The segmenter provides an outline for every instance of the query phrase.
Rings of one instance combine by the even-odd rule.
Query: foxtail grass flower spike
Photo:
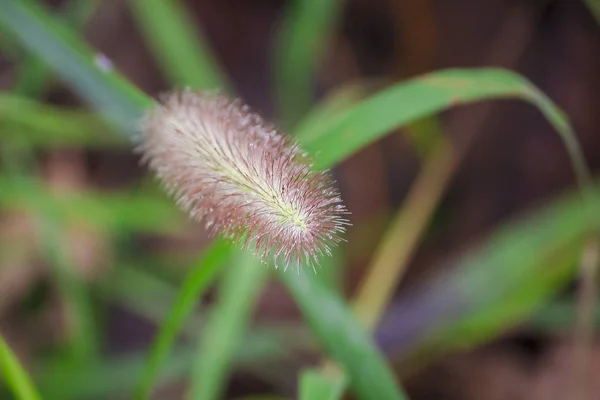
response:
[[[239,100],[234,100],[220,94],[185,90],[167,94],[162,97],[159,105],[143,118],[137,151],[141,152],[143,162],[147,163],[181,208],[188,212],[193,219],[203,222],[211,234],[220,234],[235,241],[267,262],[273,261],[276,266],[284,266],[318,265],[320,257],[330,253],[331,246],[338,244],[348,222],[343,216],[348,213],[327,172],[312,170],[309,158],[293,139],[280,133],[276,128],[268,124]]]

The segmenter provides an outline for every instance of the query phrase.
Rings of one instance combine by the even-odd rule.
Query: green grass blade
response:
[[[37,210],[41,224],[41,240],[43,244],[45,254],[49,261],[52,273],[67,307],[67,313],[72,321],[70,328],[68,344],[73,360],[81,364],[92,361],[100,354],[98,333],[94,319],[95,314],[92,306],[91,297],[87,288],[70,258],[65,245],[66,233],[62,224],[57,220],[55,210],[44,205],[41,209]]]
[[[529,318],[526,323],[526,329],[532,330],[546,334],[549,333],[567,333],[571,330],[573,325],[576,320],[577,306],[575,302],[571,300],[556,300],[544,306]],[[597,303],[593,315],[593,323],[596,328],[600,327],[600,303]]]
[[[61,15],[58,17],[62,17],[66,21],[72,24],[73,27],[80,31],[84,29],[87,23],[101,4],[101,0],[71,0],[63,6]]]
[[[15,93],[32,97],[37,97],[43,94],[48,86],[49,76],[47,66],[37,58],[31,57],[19,63],[17,74],[11,89]]]
[[[576,177],[581,188],[591,187],[591,176],[586,166],[578,141],[568,120],[562,111],[546,96],[523,76],[507,70],[491,68],[481,69],[449,69],[426,74],[392,86],[352,106],[348,106],[356,97],[355,91],[351,90],[338,101],[326,104],[322,109],[311,112],[295,132],[304,149],[317,155],[317,166],[328,168],[347,158],[365,146],[383,137],[394,128],[421,121],[426,117],[452,107],[483,100],[507,98],[519,98],[535,105],[557,131],[566,148]],[[336,113],[336,108],[343,108]]]
[[[349,157],[363,147],[389,133],[392,129],[403,126],[427,116],[461,104],[495,98],[523,98],[529,100],[533,99],[537,105],[537,92],[525,78],[506,70],[492,69],[458,69],[435,72],[396,84],[339,113],[325,115],[318,121],[312,120],[310,124],[301,127],[296,133],[304,148],[310,152],[317,153],[317,164],[323,167],[329,167]]]
[[[67,400],[129,398],[127,394],[134,390],[135,381],[132,377],[139,376],[146,365],[147,359],[146,354],[134,353],[102,358],[96,363],[82,367],[69,364],[58,363],[54,360],[46,360],[38,364],[36,371],[39,390],[49,399]],[[283,356],[289,356],[288,350],[290,345],[299,351],[315,350],[306,334],[301,338],[287,327],[270,327],[252,330],[244,336],[244,346],[238,346],[233,361],[236,367],[259,371],[266,362],[279,359]],[[174,349],[162,363],[157,381],[161,384],[169,383],[187,376],[194,362],[195,352],[193,347],[186,343]],[[189,338],[196,338],[198,331],[190,332]]]
[[[584,0],[588,8],[598,23],[599,25],[600,23],[600,1],[598,0]]]
[[[596,208],[597,200],[593,192],[593,180],[591,172],[586,164],[579,142],[571,125],[565,114],[543,93],[537,88],[530,84],[526,89],[525,98],[539,109],[547,120],[554,128],[563,142],[569,157],[572,168],[579,187],[588,203],[589,211],[592,212],[592,207]]]
[[[376,85],[375,81],[362,80],[343,85],[328,95],[315,106],[311,110],[301,121],[294,131],[303,132],[319,129],[319,124],[321,124],[327,119],[349,109],[357,104],[367,96],[375,91]],[[418,119],[408,123],[407,132],[416,151],[421,158],[425,157],[428,153],[443,135],[443,131],[440,123],[435,116],[430,115],[422,119]]]
[[[19,62],[17,75],[12,88],[13,93],[17,93],[32,97],[39,97],[45,92],[49,85],[51,70],[37,57],[30,55]],[[65,6],[62,12],[57,15],[57,18],[61,19],[77,30],[81,30],[98,6],[100,2],[99,0],[71,0]]]
[[[208,288],[215,278],[222,265],[230,255],[230,247],[222,240],[217,240],[204,254],[197,264],[192,269],[178,293],[172,309],[168,314],[165,322],[161,325],[155,341],[150,351],[148,361],[144,369],[140,384],[136,390],[136,398],[141,399],[148,398],[160,371],[160,367],[166,359],[174,341],[184,322],[192,312],[201,293]]]
[[[577,260],[587,235],[600,227],[600,215],[591,215],[582,204],[581,197],[573,195],[568,198],[558,201],[526,218],[522,218],[497,231],[481,247],[461,258],[455,265],[460,268],[444,274],[423,287],[416,288],[394,307],[391,318],[381,327],[379,335],[384,342],[395,337],[405,339],[392,346],[396,355],[414,369],[413,362],[429,361],[453,349],[476,345],[511,327],[539,308],[559,289],[564,286],[577,270]]]
[[[49,105],[32,100],[25,97],[8,94],[0,94],[0,117],[4,123],[0,127],[0,138],[33,147],[59,147],[72,146],[95,147],[103,146],[110,147],[122,147],[126,142],[123,137],[118,135],[97,115],[86,111]]]
[[[230,368],[234,353],[242,342],[248,322],[255,305],[258,295],[263,287],[270,269],[259,261],[245,254],[234,259],[235,263],[224,271],[223,281],[219,288],[219,296],[209,316],[199,344],[191,379],[190,399],[197,400],[215,400],[220,398],[227,372]]]
[[[227,85],[219,67],[216,62],[204,38],[198,33],[193,21],[182,2],[171,0],[129,0],[130,7],[136,20],[162,69],[173,83],[179,86],[184,85],[199,89],[226,89]]]
[[[2,336],[0,336],[0,370],[4,376],[4,379],[11,389],[16,398],[20,400],[42,400],[26,370],[21,365]]]
[[[136,354],[129,354],[101,359],[96,363],[81,367],[48,361],[40,365],[36,374],[39,378],[40,391],[49,399],[73,400],[88,399],[110,399],[117,398],[130,399],[125,395],[133,390],[135,381],[132,377],[139,376],[146,363],[146,355]],[[193,353],[188,346],[174,350],[164,361],[158,379],[159,383],[167,383],[184,376],[186,372],[191,367]]]
[[[133,132],[138,119],[146,107],[151,106],[154,102],[124,79],[108,64],[101,54],[95,52],[83,43],[73,31],[53,19],[39,4],[26,0],[0,0],[0,24],[34,54],[44,60],[63,81],[75,89],[87,101],[118,127],[129,133]]]
[[[175,303],[177,291],[173,284],[147,270],[154,267],[149,260],[136,256],[135,268],[128,263],[120,263],[113,265],[110,274],[106,275],[100,280],[93,283],[94,295],[102,300],[117,305],[130,311],[136,315],[159,325],[167,318],[171,305]],[[201,321],[196,318],[191,319],[185,327],[178,331],[184,333],[191,328],[197,329]],[[204,258],[208,255],[203,254]]]
[[[374,345],[369,336],[358,324],[351,310],[344,304],[343,300],[325,287],[312,270],[300,269],[297,274],[290,271],[284,271],[279,269],[279,276],[289,290],[320,343],[326,350],[328,355],[336,362],[348,377],[348,382],[354,389],[359,398],[365,400],[403,399],[407,397],[402,394],[395,379],[387,365],[382,355]]]
[[[336,400],[341,398],[345,385],[343,375],[337,376],[324,376],[315,370],[306,370],[301,373],[300,382],[300,388],[299,392],[300,396],[300,400]]]
[[[351,108],[361,101],[367,96],[374,91],[374,81],[362,81],[348,83],[328,93],[323,99],[319,100],[315,106],[306,114],[295,128],[295,132],[300,132],[309,131],[313,129],[317,129],[323,121]]]
[[[25,208],[35,209],[41,207],[46,207],[53,210],[58,220],[65,222],[82,222],[100,230],[127,232],[141,231],[152,232],[175,232],[180,231],[184,221],[184,216],[170,200],[153,192],[137,190],[133,193],[111,193],[91,191],[72,193],[50,193],[41,181],[20,176],[17,180],[0,177],[0,185],[3,189],[0,193],[0,205],[10,210],[21,210]]]
[[[342,0],[292,0],[283,22],[277,41],[275,56],[275,83],[277,103],[280,111],[280,120],[285,128],[291,128],[309,109],[313,100],[314,74],[323,51],[326,40],[332,32],[341,10]]]
[[[159,324],[166,319],[170,310],[169,304],[174,304],[180,287],[167,281],[146,270],[147,262],[143,260],[136,263],[136,267],[126,264],[120,264],[107,276],[102,281],[94,283],[94,294],[100,298],[125,309],[151,322]],[[288,354],[287,349],[314,350],[315,346],[306,328],[299,323],[281,322],[266,323],[257,327],[245,338],[244,350],[258,349],[268,347],[272,349],[279,348],[274,354]],[[183,328],[179,330],[181,337],[187,340],[192,339],[196,340],[198,335],[206,320],[206,312],[201,305],[195,309]]]

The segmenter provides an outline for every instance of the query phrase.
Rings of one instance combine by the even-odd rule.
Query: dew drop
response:
[[[107,58],[104,54],[101,53],[97,53],[95,57],[94,61],[96,65],[101,71],[105,72],[109,72],[113,70],[114,66],[111,60]]]

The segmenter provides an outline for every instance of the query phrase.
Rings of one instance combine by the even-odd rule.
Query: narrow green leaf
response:
[[[12,86],[12,92],[31,97],[38,97],[47,89],[49,82],[48,68],[42,61],[34,57],[30,57],[18,64],[18,73],[17,73]]]
[[[10,210],[34,209],[44,207],[52,210],[58,220],[65,222],[74,221],[83,222],[101,230],[165,232],[177,232],[182,228],[184,220],[183,213],[175,207],[174,203],[161,194],[159,197],[156,192],[137,189],[133,192],[113,193],[90,191],[85,191],[74,193],[52,193],[38,180],[23,176],[19,176],[9,179],[0,177],[0,185],[3,189],[0,193],[0,205]]]
[[[111,270],[111,273],[93,285],[95,295],[106,301],[124,308],[156,324],[160,324],[167,318],[179,291],[179,286],[167,281],[152,273],[147,271],[148,262],[142,259],[133,266],[128,264],[121,264]],[[273,348],[284,342],[287,346],[281,346],[281,354],[287,353],[287,349],[315,350],[315,346],[306,329],[301,323],[281,322],[274,321],[270,323],[266,322],[262,325],[253,329],[245,339],[245,347],[260,348],[267,344]],[[183,338],[196,340],[206,320],[206,314],[204,307],[196,305],[188,322],[178,331]]]
[[[296,134],[306,151],[316,153],[318,166],[329,167],[347,158],[363,147],[387,134],[393,129],[421,119],[422,118],[455,106],[481,100],[496,98],[521,98],[532,101],[544,109],[545,102],[540,101],[538,91],[524,78],[510,71],[495,69],[454,69],[435,72],[396,84],[335,115],[324,115],[322,119],[300,127]]]
[[[230,369],[234,353],[242,342],[248,322],[255,305],[258,295],[265,284],[269,269],[259,261],[245,254],[240,254],[235,260],[234,264],[225,269],[222,283],[219,287],[219,296],[210,313],[200,341],[191,379],[190,399],[199,400],[212,400],[219,399],[225,383],[226,374]]]
[[[232,399],[234,400],[291,400],[290,398],[282,396],[272,395],[249,395],[251,396],[247,396],[236,398]]]
[[[334,90],[322,99],[305,115],[294,129],[295,132],[299,132],[310,131],[318,128],[323,121],[351,108],[357,104],[376,89],[374,87],[374,82],[366,81],[362,81],[348,83]]]
[[[26,371],[21,365],[19,361],[13,353],[8,345],[2,336],[0,336],[0,370],[4,376],[4,380],[6,381],[16,398],[20,400],[41,400],[41,399],[31,379]]]
[[[68,316],[72,322],[70,327],[68,344],[73,360],[81,364],[92,362],[100,354],[98,332],[94,319],[95,315],[88,289],[82,279],[67,252],[68,247],[65,245],[66,233],[63,226],[57,220],[55,212],[50,208],[45,206],[37,210],[41,224],[40,234],[45,254],[50,263],[53,277],[57,283],[62,297],[64,298]]]
[[[122,136],[117,135],[98,115],[82,110],[53,106],[28,99],[24,97],[8,94],[0,94],[0,117],[3,123],[0,127],[0,137],[5,140],[35,147],[72,146],[97,147],[95,146],[122,147],[126,142]]]
[[[189,13],[182,2],[171,0],[130,0],[129,3],[134,16],[161,67],[173,83],[177,85],[188,85],[197,89],[226,89],[227,85],[221,72],[204,38],[199,33]]]
[[[14,83],[12,87],[12,92],[31,97],[38,97],[42,95],[49,86],[51,71],[37,56],[29,55],[19,62],[17,75]],[[62,11],[57,14],[56,18],[60,19],[78,31],[82,29],[100,3],[100,0],[70,0],[64,7]]]
[[[83,31],[89,20],[90,20],[94,13],[102,3],[101,0],[70,0],[68,3],[64,4],[58,17],[61,18],[72,25],[79,32]]]
[[[155,266],[146,258],[136,257],[136,263],[140,267],[134,267],[126,263],[121,263],[112,266],[109,274],[105,275],[102,279],[95,281],[93,286],[95,294],[103,300],[127,309],[136,315],[160,324],[165,320],[171,307],[175,302],[177,292],[175,286],[150,271]],[[195,318],[192,324],[188,324],[190,328],[200,326]]]
[[[276,81],[277,101],[281,115],[280,120],[285,128],[291,128],[309,109],[313,100],[315,85],[313,81],[318,62],[323,52],[327,39],[332,32],[334,28],[341,10],[342,0],[292,0],[285,16],[282,27],[277,39],[274,68]]]
[[[127,354],[101,359],[96,363],[83,366],[79,366],[48,361],[39,367],[36,374],[39,378],[39,386],[41,391],[49,399],[71,400],[94,399],[132,398],[124,395],[132,391],[135,381],[132,377],[139,376],[145,366],[146,360],[145,355],[137,354]],[[190,368],[193,354],[188,346],[177,349],[163,362],[158,379],[159,383],[167,383],[184,376],[186,372]]]
[[[0,23],[17,39],[32,52],[44,60],[63,81],[77,90],[79,94],[118,127],[128,133],[134,132],[138,118],[142,115],[145,108],[151,106],[154,102],[115,72],[114,67],[103,55],[92,50],[83,43],[74,32],[55,20],[38,4],[29,0],[0,0]]]
[[[407,397],[402,393],[383,356],[374,345],[369,336],[358,324],[350,309],[344,304],[343,300],[327,289],[311,270],[305,269],[300,269],[297,274],[279,269],[279,276],[293,296],[320,343],[326,350],[328,355],[339,364],[341,369],[348,375],[348,382],[362,400],[374,400],[403,399]]]
[[[306,132],[315,129],[319,129],[319,124],[322,124],[327,119],[335,117],[343,111],[347,110],[361,102],[366,97],[374,92],[376,88],[380,88],[382,83],[374,81],[363,80],[343,85],[318,103],[301,121],[298,127],[294,128],[296,132]],[[408,134],[415,149],[421,158],[425,157],[443,135],[442,125],[434,115],[429,115],[421,119],[412,120],[405,124],[408,129],[407,134]]]
[[[599,25],[600,23],[600,1],[598,0],[584,0],[588,8],[596,20]]]
[[[452,349],[473,346],[513,326],[538,309],[572,277],[577,269],[577,259],[584,241],[589,234],[600,227],[600,214],[590,215],[579,195],[572,195],[524,218],[519,219],[494,233],[482,246],[462,257],[451,270],[424,286],[417,288],[394,306],[389,319],[379,328],[379,336],[386,346],[407,363],[429,361]],[[404,338],[397,342],[393,338]]]
[[[132,377],[139,376],[146,366],[147,358],[145,354],[137,353],[110,357],[101,359],[96,363],[85,366],[65,365],[48,360],[37,367],[36,374],[39,378],[39,390],[49,399],[71,400],[94,399],[132,398],[127,395],[133,390],[136,382]],[[245,336],[244,345],[237,348],[233,361],[235,366],[247,369],[260,368],[261,363],[280,357],[289,342],[290,338],[284,334],[263,329],[262,331],[251,331]],[[175,349],[163,360],[156,384],[166,384],[186,377],[194,364],[195,348],[186,344]]]
[[[136,398],[141,399],[147,398],[150,394],[161,367],[168,355],[172,345],[178,333],[182,328],[184,322],[191,313],[198,300],[199,295],[213,282],[222,265],[230,256],[230,247],[222,240],[217,240],[204,254],[197,264],[191,270],[182,287],[178,293],[172,309],[167,316],[165,322],[161,325],[155,341],[150,351],[149,358],[144,370],[140,384],[136,390]]]
[[[345,384],[343,375],[337,376],[323,376],[317,371],[312,369],[303,371],[300,378],[300,400],[335,400],[340,399],[343,394]]]
[[[577,307],[574,301],[570,300],[556,300],[544,306],[532,315],[527,321],[525,326],[526,328],[544,333],[565,333],[571,330],[576,318]],[[595,308],[593,318],[594,324],[597,328],[600,327],[600,302]]]

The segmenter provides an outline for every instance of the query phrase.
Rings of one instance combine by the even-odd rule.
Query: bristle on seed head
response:
[[[312,170],[308,157],[291,138],[280,133],[241,102],[216,93],[197,93],[186,90],[163,95],[159,105],[144,117],[137,149],[181,208],[188,212],[193,219],[203,222],[211,234],[219,234],[236,241],[266,262],[272,261],[278,266],[318,265],[319,257],[330,253],[331,246],[338,244],[348,222],[344,217],[347,211],[327,172]]]

